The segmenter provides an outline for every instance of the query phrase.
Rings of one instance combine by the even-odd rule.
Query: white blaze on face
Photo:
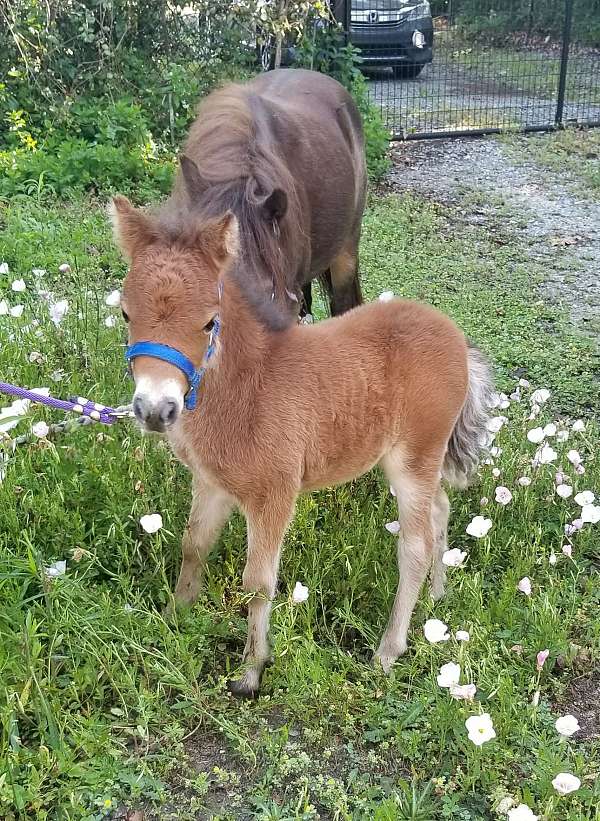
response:
[[[134,398],[141,395],[150,405],[157,406],[164,399],[171,399],[177,402],[179,407],[179,411],[183,410],[184,402],[184,389],[181,381],[176,378],[169,377],[165,378],[158,375],[142,374],[135,379],[135,391]]]

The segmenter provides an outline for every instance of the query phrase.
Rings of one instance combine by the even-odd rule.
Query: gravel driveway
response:
[[[586,195],[566,173],[559,174],[539,167],[526,157],[528,140],[551,140],[553,135],[532,135],[526,139],[517,160],[500,140],[493,138],[475,138],[398,143],[393,150],[394,166],[388,180],[393,189],[428,196],[439,202],[464,206],[459,212],[465,221],[485,226],[501,220],[521,239],[529,257],[542,264],[547,273],[542,296],[566,308],[577,327],[600,340],[600,202]]]

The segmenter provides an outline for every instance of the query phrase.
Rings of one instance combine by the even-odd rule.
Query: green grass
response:
[[[451,546],[470,550],[466,568],[450,571],[447,597],[435,607],[425,593],[415,613],[409,651],[387,679],[372,669],[369,659],[385,623],[396,584],[394,539],[382,526],[396,515],[387,488],[378,475],[304,498],[287,539],[272,626],[274,664],[265,674],[263,694],[255,704],[233,702],[225,692],[224,679],[238,664],[244,637],[242,574],[245,530],[239,516],[230,522],[210,563],[205,593],[194,610],[173,623],[162,617],[178,570],[180,536],[188,513],[189,477],[164,446],[125,423],[115,428],[86,427],[54,439],[6,449],[6,474],[0,488],[0,818],[100,819],[125,806],[141,806],[158,817],[233,819],[400,819],[484,821],[507,795],[531,805],[542,819],[597,819],[600,754],[598,742],[560,741],[553,724],[573,680],[597,667],[600,648],[597,524],[574,537],[573,560],[562,555],[563,529],[579,508],[554,494],[554,470],[561,463],[577,488],[600,491],[600,432],[595,422],[557,447],[559,460],[532,473],[530,460],[536,448],[526,440],[528,399],[507,411],[511,421],[498,435],[500,479],[485,465],[479,485],[452,499]],[[598,406],[598,357],[592,342],[574,333],[565,317],[540,300],[536,286],[542,274],[498,214],[495,231],[460,225],[453,213],[415,198],[372,199],[366,218],[361,254],[368,298],[385,289],[431,302],[450,314],[495,360],[500,385],[507,391],[521,374],[554,392],[540,420],[591,415]],[[22,318],[0,317],[3,379],[26,385],[51,385],[57,395],[87,395],[113,404],[127,400],[131,392],[122,361],[123,327],[106,328],[104,297],[124,272],[99,203],[79,200],[65,206],[20,198],[1,208],[0,258],[11,270],[0,278],[0,298],[26,305]],[[454,659],[479,690],[474,704],[454,701],[435,682],[440,665]],[[71,302],[68,315],[57,329],[48,321],[46,305],[33,291],[32,267],[48,269],[42,283]],[[421,626],[431,616],[471,633],[470,643],[427,644]],[[477,750],[467,739],[464,719],[481,711],[491,713],[498,737]],[[477,541],[464,534],[471,517],[481,512],[481,497],[491,499],[482,509],[495,523],[488,537]],[[559,799],[549,782],[559,770],[577,773],[583,785],[574,795]],[[140,515],[161,512],[165,527],[152,537],[140,530]],[[563,454],[572,446],[582,451],[587,473],[575,477]],[[309,586],[307,604],[293,607],[288,596],[297,579]],[[515,500],[504,509],[493,501],[497,483],[511,487]],[[66,558],[67,575],[52,582],[42,568]],[[24,433],[35,420],[56,418],[35,407],[14,432]],[[516,591],[518,580],[528,574],[533,582],[531,599]],[[536,652],[548,647],[551,656],[540,674],[535,669]],[[14,295],[9,284],[22,275],[29,290]],[[527,490],[515,481],[524,473],[534,478]],[[60,275],[57,266],[67,260],[73,272]],[[32,350],[42,354],[42,364],[28,362]],[[66,374],[56,385],[49,375],[60,369]],[[542,695],[537,709],[530,702],[539,687]]]

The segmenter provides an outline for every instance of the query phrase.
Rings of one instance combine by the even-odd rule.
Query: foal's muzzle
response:
[[[135,416],[139,422],[143,424],[146,429],[156,432],[163,432],[174,424],[178,417],[180,412],[180,403],[175,398],[165,397],[160,399],[154,403],[145,395],[135,395],[133,401],[133,409]]]

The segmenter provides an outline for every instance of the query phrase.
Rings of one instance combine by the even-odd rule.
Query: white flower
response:
[[[465,529],[467,534],[476,538],[482,538],[488,533],[492,526],[492,522],[491,519],[480,516],[475,516]]]
[[[583,523],[588,523],[595,524],[600,522],[600,505],[589,504],[583,506],[581,512],[581,519]]]
[[[532,484],[531,483],[531,478],[526,476],[523,476],[518,479],[518,483],[520,486],[527,487]]]
[[[548,560],[551,565],[555,565],[557,562],[557,557],[555,553],[553,552],[549,555],[549,559]]]
[[[379,296],[379,300],[383,302],[388,302],[394,299],[395,296],[393,291],[383,291]]]
[[[9,314],[9,305],[7,301],[3,299],[3,300],[0,301],[0,316],[7,315]]]
[[[560,735],[564,737],[569,737],[580,730],[580,726],[576,717],[570,714],[558,718],[555,723],[555,728]]]
[[[527,436],[527,440],[535,444],[539,444],[543,441],[545,437],[543,428],[537,427],[528,431]]]
[[[555,423],[547,423],[543,429],[544,436],[551,437],[555,436],[557,431],[557,427]]]
[[[505,506],[511,502],[512,498],[512,494],[510,490],[506,487],[502,486],[498,486],[495,490],[495,500],[500,504]]]
[[[557,793],[564,796],[579,789],[581,785],[581,782],[579,778],[570,773],[560,773],[552,780],[552,784]]]
[[[563,443],[564,442],[568,440],[569,436],[569,434],[568,430],[564,429],[557,432],[556,437],[557,442]]]
[[[468,732],[468,737],[475,745],[480,746],[484,743],[496,737],[491,717],[488,713],[469,717],[464,723]]]
[[[36,268],[32,268],[32,272],[35,277],[40,277],[44,276],[47,272],[46,269]]]
[[[449,688],[455,685],[457,685],[460,679],[460,665],[453,662],[449,662],[441,667],[437,679],[438,686],[442,688]]]
[[[458,684],[452,685],[449,689],[450,694],[454,699],[472,701],[476,693],[476,686],[471,683],[462,685]]]
[[[579,493],[574,497],[575,502],[582,507],[593,504],[595,500],[595,494],[591,491],[587,490]]]
[[[508,422],[508,418],[505,416],[500,415],[500,416],[490,418],[487,422],[486,425],[487,430],[492,433],[498,433],[504,425]]]
[[[48,425],[44,421],[40,421],[32,426],[32,433],[37,437],[42,438],[46,437],[50,430]]]
[[[390,533],[395,534],[399,533],[401,526],[399,521],[392,521],[385,524],[385,527]]]
[[[490,448],[490,455],[495,458],[499,457],[503,452],[502,448],[495,446],[494,446]]]
[[[140,518],[140,524],[145,531],[150,534],[156,533],[163,526],[163,522],[161,514],[156,513],[152,514],[146,514]]]
[[[565,480],[569,477],[567,477],[560,471],[558,471],[555,475],[555,484],[558,485],[565,483]]]
[[[531,409],[531,413],[529,417],[528,416],[528,421],[532,421],[536,419],[539,414],[541,409],[539,404],[533,404]]]
[[[574,535],[578,531],[582,529],[583,525],[583,521],[580,519],[576,519],[569,523],[565,524],[564,531],[565,531],[565,535],[570,536]]]
[[[105,318],[104,323],[106,327],[110,328],[114,327],[117,323],[117,319],[114,315],[110,315]]]
[[[581,475],[585,474],[585,469],[584,465],[580,463],[580,464],[575,465],[574,467],[576,474]]]
[[[575,466],[581,464],[582,460],[580,455],[578,451],[574,450],[570,450],[567,454],[567,458],[570,463]]]
[[[504,393],[493,393],[490,405],[491,408],[508,409],[510,405],[509,397]]]
[[[459,630],[455,633],[455,637],[457,641],[459,641],[468,642],[470,639],[470,635],[468,631],[463,630]]]
[[[66,571],[66,560],[56,561],[51,565],[43,568],[45,574],[47,578],[56,578],[65,575]]]
[[[105,304],[110,307],[119,307],[121,299],[121,292],[118,290],[113,290],[106,296],[105,300]]]
[[[447,641],[450,637],[448,633],[448,628],[445,623],[438,619],[428,619],[424,625],[424,634],[426,639],[431,643],[438,643],[443,641]]]
[[[41,352],[35,351],[30,351],[28,358],[29,362],[33,364],[41,364],[45,361],[45,357]]]
[[[572,426],[572,431],[575,432],[581,432],[585,431],[585,423],[580,419],[574,422]]]
[[[24,307],[23,305],[17,305],[10,308],[10,315],[15,318],[17,318],[21,317],[23,313]]]
[[[467,555],[467,551],[462,551],[458,548],[454,548],[443,552],[442,559],[443,564],[449,567],[461,567]]]
[[[62,322],[68,310],[69,305],[67,300],[61,300],[57,302],[49,304],[49,313],[52,321],[57,327]]]
[[[496,467],[495,466],[492,470],[492,476],[497,479],[498,478],[500,477],[501,473],[501,471]]]
[[[22,279],[17,279],[12,282],[12,290],[15,292],[22,292],[26,290],[26,282]]]
[[[480,500],[480,505],[483,507],[487,505],[489,501],[490,500],[486,497],[482,497]]]
[[[551,394],[549,390],[544,388],[535,390],[531,395],[530,400],[533,403],[540,405],[546,403],[550,397]]]
[[[7,263],[3,261],[0,265],[0,275],[4,275],[9,273],[9,267]]]
[[[556,488],[556,492],[561,498],[565,499],[569,498],[572,494],[573,490],[572,486],[565,484],[559,484]]]
[[[299,581],[297,581],[293,590],[292,595],[292,602],[295,604],[303,603],[307,600],[309,595],[309,591],[308,587],[304,585]]]
[[[525,595],[530,596],[532,592],[531,582],[529,577],[524,577],[518,582],[517,589]]]
[[[541,692],[538,688],[534,693],[531,703],[533,707],[537,708],[539,704],[541,693]]]
[[[535,460],[540,464],[548,464],[554,461],[559,457],[557,453],[549,444],[544,444],[537,452],[535,456]]]
[[[59,267],[58,269],[60,273],[66,273],[70,272],[71,268],[69,264],[67,263],[62,263]]]
[[[518,382],[518,386],[528,389],[530,387],[530,383],[527,379],[521,378],[520,378]]]
[[[513,808],[508,811],[508,821],[538,821],[539,816],[535,815],[531,809],[526,804],[519,804],[517,807]]]
[[[572,549],[571,545],[567,544],[564,544],[561,549],[563,554],[568,557],[571,558],[572,554]]]

